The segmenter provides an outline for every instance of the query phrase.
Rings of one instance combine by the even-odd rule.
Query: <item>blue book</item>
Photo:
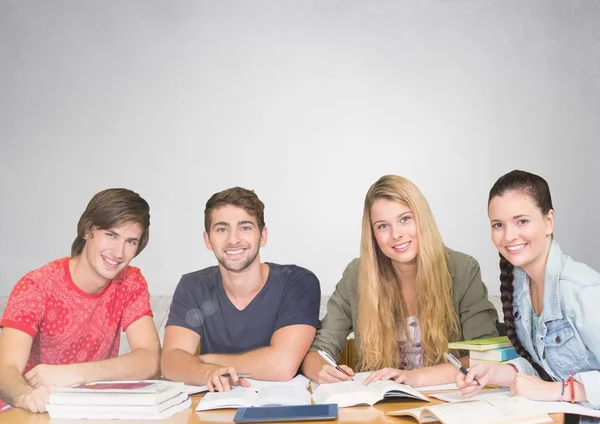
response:
[[[519,354],[515,351],[514,347],[510,346],[511,347],[505,347],[484,351],[470,351],[470,358],[472,359],[488,361],[501,362],[510,360],[519,357]]]

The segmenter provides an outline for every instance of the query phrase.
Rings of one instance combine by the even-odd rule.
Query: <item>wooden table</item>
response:
[[[0,424],[116,424],[120,423],[134,424],[151,423],[174,424],[223,423],[232,423],[236,410],[230,409],[195,412],[194,410],[201,396],[192,396],[192,407],[173,416],[166,420],[159,421],[113,420],[51,420],[47,413],[41,414],[34,414],[21,409],[13,409],[4,413],[0,414]],[[419,401],[402,401],[398,402],[382,402],[370,407],[365,406],[345,408],[340,408],[338,420],[332,421],[311,421],[312,424],[351,423],[363,423],[380,424],[385,423],[394,424],[409,423],[413,424],[417,422],[410,418],[385,416],[386,412],[399,409],[407,409],[425,406],[427,404]],[[563,414],[550,414],[554,423],[564,423],[564,418]],[[432,398],[431,404],[443,403],[440,401]]]

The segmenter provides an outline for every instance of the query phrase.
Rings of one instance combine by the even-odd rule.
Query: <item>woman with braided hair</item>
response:
[[[491,226],[492,239],[500,254],[500,266],[501,294],[507,335],[521,357],[504,364],[479,363],[471,367],[467,375],[457,374],[457,384],[465,397],[471,397],[487,384],[510,386],[510,393],[541,401],[562,401],[581,402],[589,407],[600,409],[600,274],[584,264],[575,261],[563,253],[553,236],[555,218],[548,184],[542,177],[527,172],[515,170],[499,178],[489,192],[488,209]]]

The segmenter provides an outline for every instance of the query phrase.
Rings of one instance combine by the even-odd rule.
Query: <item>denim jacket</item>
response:
[[[563,254],[557,242],[553,241],[549,253],[546,268],[543,309],[538,326],[535,341],[532,336],[531,329],[533,307],[531,299],[529,278],[523,270],[517,267],[514,272],[513,311],[516,332],[524,348],[530,353],[533,360],[542,366],[554,380],[559,381],[568,378],[571,372],[575,373],[574,378],[584,386],[588,401],[583,405],[600,410],[600,274],[584,264],[575,261]],[[510,362],[524,373],[538,375],[533,367],[523,358],[518,358]]]

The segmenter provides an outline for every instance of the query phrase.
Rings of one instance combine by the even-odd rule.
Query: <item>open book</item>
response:
[[[506,424],[511,423],[528,424],[552,422],[551,417],[532,402],[522,397],[488,397],[477,400],[471,400],[411,409],[391,411],[386,415],[395,416],[409,416],[414,418],[420,423],[425,423],[439,421],[444,424],[462,424],[472,422],[475,417],[479,424]]]
[[[196,411],[201,411],[213,409],[236,408],[244,407],[261,406],[300,405],[311,404],[311,399],[310,394],[307,390],[296,385],[275,385],[264,387],[258,390],[252,387],[248,388],[239,386],[234,387],[231,391],[225,392],[209,392],[199,401]]]
[[[349,381],[319,385],[313,392],[312,398],[315,404],[332,403],[337,403],[340,408],[357,405],[372,405],[384,399],[393,398],[397,400],[403,398],[414,400],[420,400],[429,402],[428,398],[415,389],[407,385],[395,383],[394,381],[388,380],[372,382],[367,385],[363,384],[364,379],[371,373],[359,373],[354,376],[354,381]]]

